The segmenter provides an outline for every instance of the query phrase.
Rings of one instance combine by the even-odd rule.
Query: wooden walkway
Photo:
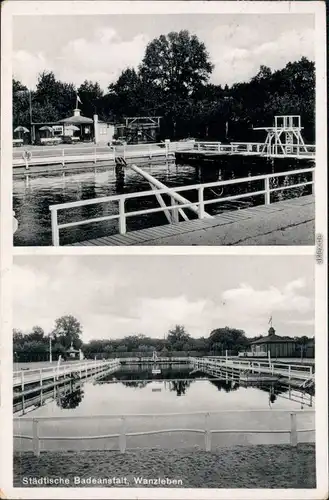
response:
[[[245,242],[251,238],[260,239],[263,245],[277,243],[269,242],[269,235],[279,232],[282,242],[276,244],[313,244],[314,234],[310,234],[314,220],[314,195],[309,195],[296,198],[261,206],[257,206],[239,210],[225,212],[210,219],[198,219],[129,232],[124,235],[117,234],[75,243],[67,246],[117,246],[164,245],[223,245],[256,244]],[[298,227],[298,234],[299,242],[284,241],[285,238],[292,239],[291,230]],[[287,230],[287,236],[281,235]]]

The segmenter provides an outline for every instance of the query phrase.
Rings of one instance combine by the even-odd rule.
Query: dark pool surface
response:
[[[73,386],[70,392],[62,395],[58,393],[56,399],[45,404],[29,412],[27,417],[94,417],[52,421],[41,421],[41,436],[77,436],[104,435],[120,432],[121,424],[120,415],[141,415],[127,418],[126,432],[148,431],[158,429],[205,429],[205,412],[210,412],[209,423],[211,429],[265,429],[290,429],[290,412],[279,412],[275,410],[305,410],[298,414],[298,428],[310,428],[314,423],[314,415],[304,411],[314,408],[314,397],[292,388],[265,383],[260,387],[242,385],[228,376],[218,379],[212,379],[186,365],[160,367],[161,373],[152,374],[152,365],[121,367],[117,372],[90,379],[81,385]],[[193,434],[178,436],[174,436],[166,434],[146,438],[165,445],[175,439],[181,440],[181,445],[194,443],[202,445],[203,434]],[[251,434],[219,434],[222,443],[226,445],[250,442]],[[287,434],[253,434],[253,442],[282,443],[286,442]],[[99,440],[77,440],[70,441],[70,448],[100,447]],[[32,422],[14,422],[16,432],[25,434],[32,431]],[[117,449],[117,440],[104,438],[101,447]],[[16,448],[29,449],[31,443],[17,439]],[[60,441],[47,441],[47,448],[60,448]],[[98,415],[111,415],[115,418],[99,418]],[[203,412],[202,414],[186,415],[186,413]],[[164,416],[147,416],[151,414],[164,414]],[[303,438],[307,440],[307,435],[312,433],[303,433]],[[142,437],[135,437],[136,444]],[[255,413],[251,410],[263,410]]]
[[[138,174],[128,168],[123,172],[112,166],[89,166],[77,170],[61,172],[33,173],[14,175],[13,188],[13,207],[19,225],[14,237],[14,245],[21,246],[51,245],[51,228],[50,205],[127,193],[139,192],[151,189],[149,183]],[[304,160],[279,159],[275,163],[260,157],[224,157],[220,162],[212,162],[192,165],[169,163],[149,164],[139,165],[146,171],[168,186],[182,186],[251,176],[280,171],[287,171],[297,168],[310,167],[309,162]],[[101,222],[70,228],[60,230],[60,244],[66,244],[118,233],[118,221]],[[94,206],[86,206],[59,212],[59,223],[63,223],[104,216],[118,213],[118,202],[113,202]],[[167,222],[162,213],[148,215],[127,217],[127,231],[140,229],[163,224]],[[263,183],[245,183],[220,189],[216,188],[205,192],[205,199],[221,196],[228,196],[253,190],[263,189]],[[238,202],[228,202],[207,206],[207,212],[214,214],[252,204],[263,203],[263,197],[257,196]],[[159,206],[154,196],[153,197],[130,200],[126,203],[126,210],[131,211],[145,209]],[[196,193],[191,191],[182,194],[190,200],[196,200]],[[189,211],[190,218],[197,217]]]

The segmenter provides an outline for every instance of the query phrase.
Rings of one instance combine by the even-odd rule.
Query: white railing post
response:
[[[125,159],[126,155],[126,144],[124,144],[123,147],[123,159]]]
[[[21,374],[21,389],[23,393],[24,390],[24,373],[22,369]]]
[[[288,372],[288,378],[290,381],[291,377],[291,365],[289,365]]]
[[[121,430],[119,438],[119,448],[121,453],[125,453],[126,449],[126,417],[121,417]]]
[[[179,221],[179,215],[178,208],[174,208],[171,210],[172,214],[172,218],[171,216],[172,222],[173,223],[178,223]],[[171,206],[175,206],[176,205],[176,201],[171,195]]]
[[[297,428],[296,413],[291,413],[290,416],[290,445],[295,447],[296,446],[297,446],[298,441]]]
[[[41,370],[40,368],[39,373],[40,387],[42,387],[43,380],[42,377],[42,368]]]
[[[64,168],[65,164],[65,157],[64,159],[65,155],[65,149],[63,149],[62,152],[62,165]]]
[[[199,219],[203,219],[204,217],[205,210],[204,209],[204,190],[203,186],[200,186],[198,189],[198,200],[199,206],[198,215]]]
[[[207,413],[205,415],[205,450],[206,452],[210,452],[211,450],[211,436],[209,419],[210,415],[211,414]]]
[[[125,199],[121,197],[119,200],[119,232],[121,235],[126,234],[126,225],[125,206]]]
[[[51,218],[52,238],[52,242],[53,246],[59,246],[59,232],[57,216],[57,210],[54,206],[51,210]]]
[[[267,177],[265,179],[265,205],[269,205],[271,203],[270,196],[270,179],[271,178]]]
[[[40,455],[40,450],[39,431],[38,421],[37,419],[33,419],[33,449],[35,457]]]
[[[94,161],[95,165],[97,161],[97,149],[98,148],[94,147]]]

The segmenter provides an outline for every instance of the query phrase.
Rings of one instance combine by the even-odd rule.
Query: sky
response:
[[[312,256],[188,256],[184,255],[150,256],[120,256],[15,256],[13,274],[13,327],[28,333],[35,324],[41,326],[47,334],[53,329],[56,318],[68,314],[74,315],[83,325],[83,342],[95,339],[119,339],[127,335],[141,333],[154,338],[163,338],[170,328],[181,323],[193,337],[208,336],[213,329],[227,326],[243,329],[248,337],[267,333],[270,315],[278,335],[300,336],[305,335],[312,337],[314,333],[314,262]]]
[[[77,15],[49,16],[15,16],[13,23],[13,71],[14,77],[30,88],[35,87],[39,73],[45,70],[52,70],[58,79],[79,85],[85,80],[98,81],[103,89],[116,80],[122,71],[128,67],[138,67],[143,57],[147,44],[156,37],[170,32],[185,29],[198,36],[205,44],[215,68],[211,77],[211,83],[225,85],[248,80],[257,74],[260,65],[266,65],[274,70],[282,68],[290,61],[299,60],[303,55],[314,61],[314,16],[309,14],[292,14],[187,14],[129,15],[125,14],[94,16]]]

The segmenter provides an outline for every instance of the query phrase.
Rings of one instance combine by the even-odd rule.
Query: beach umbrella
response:
[[[43,131],[48,131],[53,132],[53,131],[52,127],[48,126],[43,126],[38,130]]]
[[[27,129],[27,128],[23,126],[19,126],[15,128],[14,131],[14,132],[18,132],[29,133],[29,129]]]
[[[80,128],[74,125],[66,125],[65,128],[66,130],[79,131],[80,129]]]

